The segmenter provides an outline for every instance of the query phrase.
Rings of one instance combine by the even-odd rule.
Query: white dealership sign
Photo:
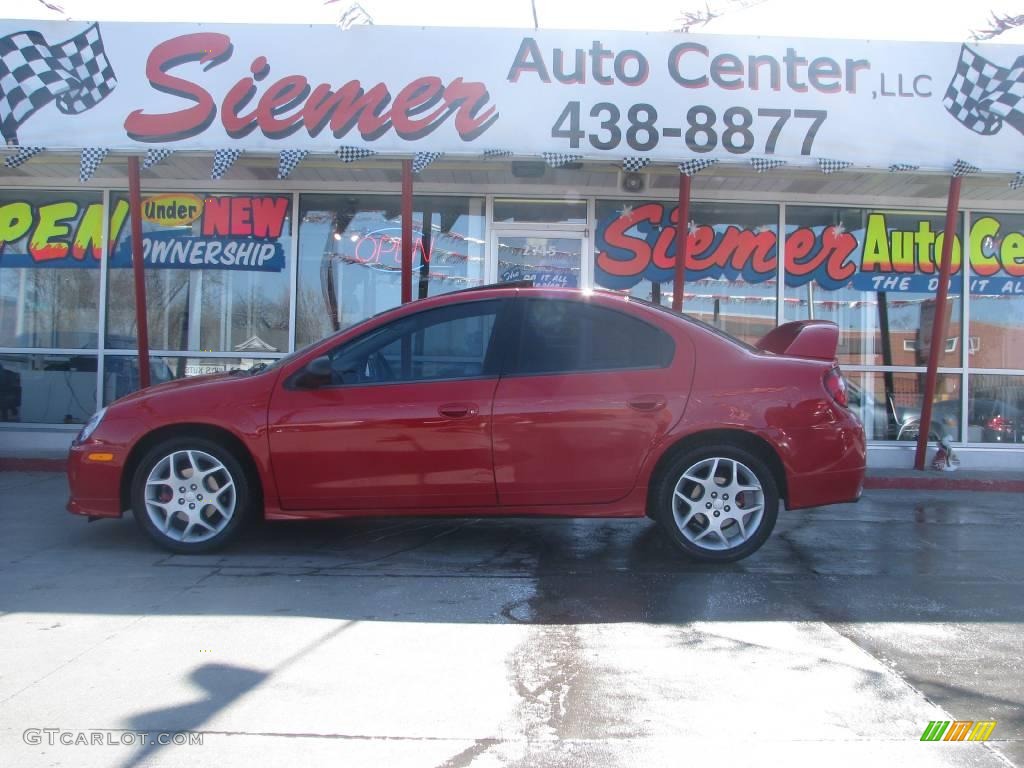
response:
[[[287,148],[329,153],[341,146],[391,153],[439,152],[478,156],[491,149],[527,156],[550,152],[616,161],[633,156],[657,161],[778,159],[809,166],[822,158],[882,169],[894,164],[949,170],[957,158],[994,172],[1024,171],[1024,50],[1015,46],[881,42],[606,32],[375,27],[207,25],[0,21],[0,128],[7,143],[58,149],[82,148],[279,151]]]

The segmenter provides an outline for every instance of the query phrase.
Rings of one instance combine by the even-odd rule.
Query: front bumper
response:
[[[69,513],[90,517],[114,518],[122,516],[120,486],[124,457],[119,450],[99,442],[88,441],[81,444],[73,444],[69,451],[67,470],[70,494],[66,507]],[[113,455],[110,459],[94,460],[93,455]]]

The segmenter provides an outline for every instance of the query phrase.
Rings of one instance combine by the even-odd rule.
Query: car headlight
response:
[[[95,412],[83,427],[76,439],[77,442],[82,442],[88,439],[99,426],[108,408],[104,407]]]

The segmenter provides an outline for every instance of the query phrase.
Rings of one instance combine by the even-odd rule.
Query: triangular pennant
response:
[[[1012,190],[1017,190],[1024,187],[1024,170],[1016,173],[1014,179],[1009,182],[1009,188]]]
[[[286,179],[291,173],[301,162],[309,154],[309,150],[289,150],[288,149],[280,151],[277,179]]]
[[[837,172],[850,167],[854,164],[850,161],[846,161],[824,158],[818,158],[817,160],[821,172],[825,174],[829,174]]]
[[[787,165],[787,161],[778,159],[766,158],[751,158],[751,164],[758,173]]]
[[[88,182],[109,152],[108,148],[87,148],[82,150],[80,161],[80,181],[83,183]]]
[[[417,152],[412,162],[412,170],[414,174],[419,174],[427,167],[436,160],[441,157],[444,153],[440,152]]]
[[[162,162],[173,154],[174,150],[163,148],[156,148],[147,150],[141,167],[144,171]]]
[[[511,150],[499,149],[489,149],[483,151],[483,157],[486,159],[493,159],[510,157],[514,154]]]
[[[218,180],[230,169],[243,152],[243,150],[237,149],[219,149],[214,152],[213,162],[211,174],[211,179]]]
[[[891,172],[909,172],[919,170],[920,166],[915,164],[901,163],[894,163],[889,166],[888,170]]]
[[[6,158],[5,165],[9,168],[15,168],[20,166],[36,155],[46,150],[42,147],[21,146],[17,148],[16,152]]]
[[[543,152],[541,155],[546,164],[552,168],[559,168],[571,164],[579,162],[583,160],[583,156],[578,154],[574,154],[550,152]]]
[[[687,176],[692,176],[709,167],[717,163],[718,159],[698,158],[682,161],[678,167],[681,174]]]
[[[980,168],[966,161],[958,159],[954,163],[952,176],[956,177],[960,177],[976,173],[980,171]]]
[[[336,151],[336,155],[339,160],[344,163],[349,163],[378,154],[376,151],[360,147],[341,145]]]
[[[650,158],[644,157],[628,156],[623,159],[622,167],[625,172],[637,172],[647,167],[651,162]]]

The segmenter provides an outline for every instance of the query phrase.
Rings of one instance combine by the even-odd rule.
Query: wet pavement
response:
[[[676,554],[651,521],[505,519],[344,521],[259,525],[227,553],[204,557],[172,556],[152,548],[129,520],[87,523],[62,511],[67,488],[61,475],[0,472],[0,763],[7,765],[285,765],[328,762],[348,766],[567,766],[786,765],[1024,766],[1024,512],[1018,494],[870,491],[861,504],[783,513],[772,539],[752,558],[727,566],[697,565]],[[930,720],[997,720],[989,743],[921,743],[920,735]],[[104,744],[25,743],[28,728],[102,732]],[[203,745],[119,745],[135,732],[200,732]]]

